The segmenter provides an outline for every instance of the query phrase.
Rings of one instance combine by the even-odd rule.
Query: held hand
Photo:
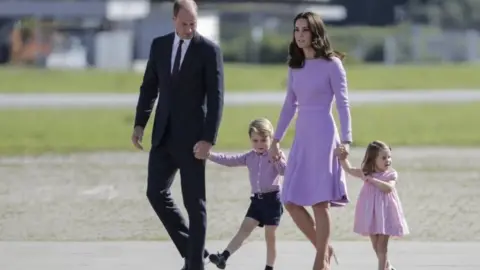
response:
[[[345,150],[348,155],[350,151],[350,142],[342,142],[341,146],[342,144],[342,146]]]
[[[339,146],[334,150],[334,154],[341,160],[343,160],[347,158],[349,153],[348,152],[342,144],[341,146]]]
[[[335,156],[340,157],[342,155],[343,151],[343,147],[339,146],[340,147],[336,147],[334,150],[334,152]]]
[[[210,153],[212,146],[212,144],[208,142],[204,141],[200,141],[196,143],[193,149],[193,150],[195,157],[195,158],[203,160],[207,159]]]
[[[131,140],[133,144],[135,147],[136,148],[140,150],[143,150],[142,142],[144,133],[144,129],[142,127],[138,126],[136,126],[131,137]]]
[[[280,160],[281,156],[281,152],[279,143],[277,142],[272,142],[271,146],[270,147],[268,153],[269,151],[269,157],[272,162],[276,162],[276,161]]]
[[[277,159],[275,160],[271,160],[275,163],[278,163],[282,161],[286,161],[286,157],[282,150],[279,150],[279,155]]]

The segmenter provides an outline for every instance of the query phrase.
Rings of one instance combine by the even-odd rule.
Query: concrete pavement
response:
[[[150,270],[179,270],[183,262],[170,242],[0,242],[0,270],[29,270],[33,269],[42,270],[130,270],[135,269]],[[390,258],[397,270],[476,270],[480,269],[480,262],[477,258],[480,247],[480,242],[433,242],[427,243],[403,241],[391,241],[390,248]],[[337,252],[340,264],[332,266],[332,270],[376,270],[376,260],[368,241],[360,242],[333,242]],[[279,242],[278,249],[276,270],[302,270],[311,269],[314,256],[313,246],[306,242]],[[237,270],[263,269],[265,261],[265,244],[260,241],[247,243],[240,251],[232,256],[226,269]],[[223,241],[208,241],[208,246],[211,251],[221,250],[227,243]],[[210,263],[206,269],[210,270],[217,269]]]

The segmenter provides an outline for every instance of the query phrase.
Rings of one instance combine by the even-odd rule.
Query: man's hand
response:
[[[143,150],[142,141],[144,133],[144,131],[143,127],[139,126],[136,126],[134,129],[131,139],[132,142],[135,147],[140,150]]]
[[[196,143],[193,149],[193,150],[195,157],[195,158],[203,160],[207,159],[209,154],[212,147],[212,144],[208,142],[204,141],[200,141]]]

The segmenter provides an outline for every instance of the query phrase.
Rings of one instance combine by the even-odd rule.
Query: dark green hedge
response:
[[[263,39],[259,45],[255,44],[251,39],[248,31],[242,31],[223,39],[222,42],[222,48],[224,52],[225,60],[231,62],[248,62],[271,63],[284,63],[287,58],[288,47],[292,37],[290,33],[265,33]],[[380,62],[384,60],[383,49],[385,37],[396,33],[398,29],[388,28],[368,28],[360,27],[342,28],[338,27],[329,29],[331,39],[335,49],[347,53],[346,62],[354,63],[363,62]]]

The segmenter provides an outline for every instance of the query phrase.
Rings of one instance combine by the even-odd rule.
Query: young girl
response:
[[[394,270],[388,259],[387,255],[388,241],[391,236],[400,237],[408,234],[409,230],[405,219],[400,200],[395,187],[398,178],[398,174],[391,166],[392,161],[391,156],[391,148],[383,142],[379,141],[374,141],[368,145],[362,164],[361,168],[355,168],[351,166],[347,159],[348,154],[343,146],[336,148],[335,153],[338,157],[344,170],[349,174],[362,179],[364,183],[359,195],[355,211],[354,232],[366,236],[370,236],[373,247],[378,259],[378,270]]]
[[[236,166],[245,166],[248,168],[252,194],[249,208],[239,230],[222,253],[212,254],[209,257],[210,261],[220,269],[225,269],[227,260],[233,253],[239,249],[242,244],[256,227],[265,227],[265,238],[267,246],[267,257],[265,270],[272,270],[276,256],[276,240],[275,233],[281,217],[283,213],[283,208],[280,198],[280,179],[284,172],[286,164],[285,156],[279,160],[273,163],[269,161],[268,151],[273,135],[273,127],[270,121],[264,118],[254,120],[250,123],[248,132],[253,149],[245,153],[237,155],[228,155],[216,153],[210,153],[209,160],[219,164],[231,167]]]

